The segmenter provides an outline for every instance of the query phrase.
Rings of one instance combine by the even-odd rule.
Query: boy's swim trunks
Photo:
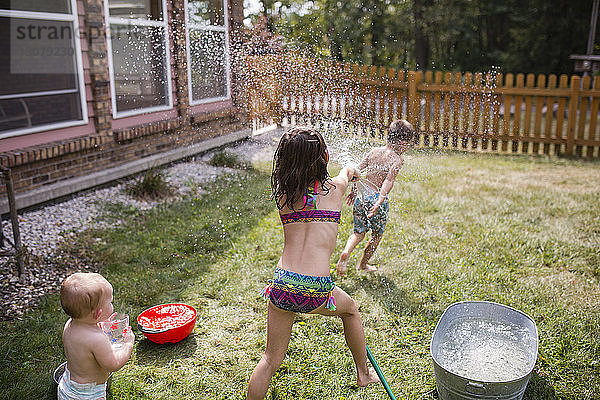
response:
[[[311,312],[325,303],[328,310],[335,311],[335,300],[332,293],[335,284],[330,276],[309,276],[286,270],[276,267],[273,279],[263,290],[263,295],[271,301],[276,306],[281,309],[294,312],[305,313]]]
[[[373,217],[369,218],[367,215],[377,200],[379,195],[378,193],[370,195],[359,196],[355,199],[353,211],[354,223],[354,233],[363,233],[371,229],[373,233],[381,235],[384,233],[387,221],[387,217],[389,208],[389,203],[388,199],[385,199]]]
[[[106,400],[106,383],[101,384],[91,383],[82,384],[71,380],[69,370],[66,368],[58,384],[57,393],[58,400]]]

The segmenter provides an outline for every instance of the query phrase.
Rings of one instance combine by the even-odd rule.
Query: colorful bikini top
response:
[[[305,193],[303,199],[303,206],[302,210],[284,214],[280,214],[281,221],[283,225],[290,223],[305,222],[329,222],[340,223],[341,212],[332,210],[322,210],[316,209],[316,201],[318,182],[315,181],[314,188],[309,188]],[[305,209],[308,207],[314,207],[310,210]]]

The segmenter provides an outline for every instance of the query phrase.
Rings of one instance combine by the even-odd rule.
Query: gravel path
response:
[[[19,214],[19,225],[22,241],[28,252],[27,274],[23,282],[18,282],[15,262],[12,257],[0,256],[0,319],[4,320],[18,318],[28,309],[36,305],[42,295],[56,291],[65,277],[76,270],[94,271],[94,265],[86,265],[84,260],[60,252],[61,244],[85,230],[91,228],[107,228],[118,225],[121,221],[106,222],[101,219],[102,210],[107,203],[119,203],[145,210],[155,207],[160,202],[139,201],[126,194],[123,189],[132,179],[111,186],[78,194],[67,200],[31,211]],[[177,195],[165,201],[179,200],[192,192],[191,182],[198,185],[209,183],[224,173],[237,173],[234,169],[214,167],[208,164],[213,152],[197,156],[194,160],[174,164],[164,169],[166,180],[176,189]],[[236,154],[242,159],[253,163],[271,160],[281,132],[271,131],[254,137],[241,143],[228,147],[226,151]],[[12,231],[9,221],[3,221],[3,234],[12,239]]]

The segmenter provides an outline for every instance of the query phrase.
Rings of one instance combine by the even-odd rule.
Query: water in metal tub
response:
[[[528,373],[530,369],[530,358],[529,349],[532,338],[527,328],[508,323],[489,320],[485,319],[464,317],[451,322],[440,341],[437,358],[443,368],[452,373],[472,380],[490,382],[501,382],[510,381],[520,378]]]

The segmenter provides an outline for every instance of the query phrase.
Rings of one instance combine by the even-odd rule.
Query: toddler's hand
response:
[[[135,340],[135,336],[132,330],[131,326],[127,326],[129,327],[125,328],[124,335],[124,341],[127,343],[133,343]]]

